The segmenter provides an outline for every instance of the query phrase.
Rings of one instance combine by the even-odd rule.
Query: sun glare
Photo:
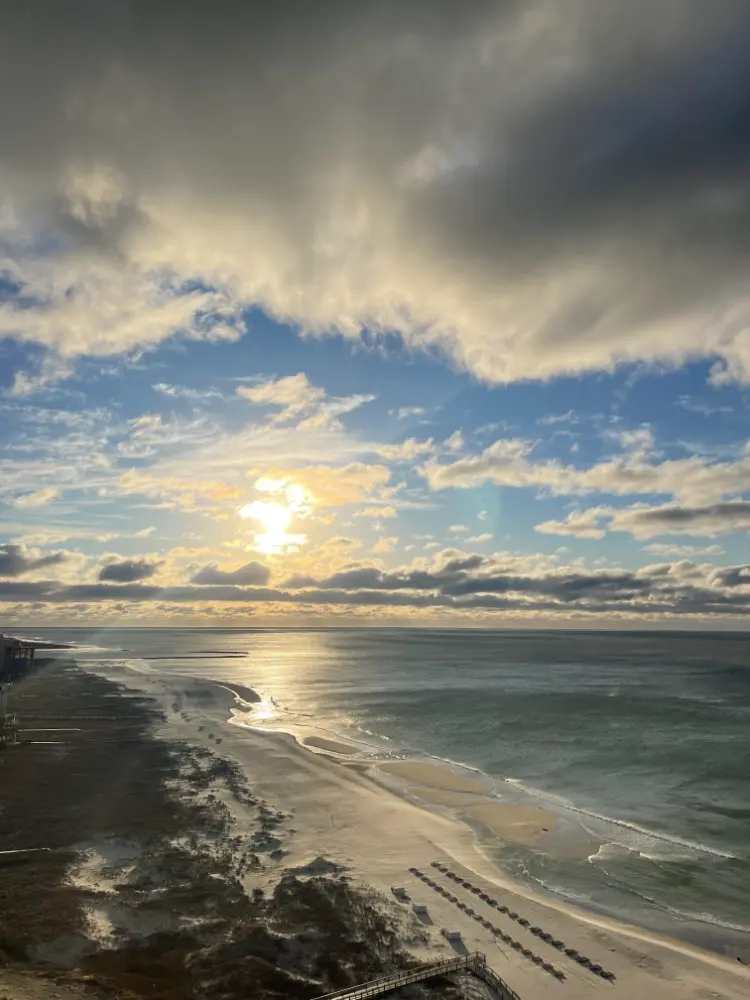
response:
[[[310,508],[310,500],[304,489],[299,484],[263,477],[255,482],[255,488],[260,492],[276,495],[279,499],[269,500],[255,500],[245,505],[239,510],[239,514],[243,519],[256,521],[262,529],[254,538],[252,548],[264,554],[274,554],[299,548],[306,540],[306,535],[298,533],[291,533],[287,530],[294,518],[305,518]]]

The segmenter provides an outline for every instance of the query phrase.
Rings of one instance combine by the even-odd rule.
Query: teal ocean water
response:
[[[538,803],[557,813],[562,834],[553,850],[521,848],[486,839],[486,850],[513,875],[581,905],[730,952],[747,955],[750,938],[750,635],[707,633],[526,632],[409,630],[305,630],[143,629],[87,631],[47,629],[38,636],[80,643],[82,660],[130,662],[135,669],[228,680],[249,685],[263,695],[259,721],[278,728],[303,725],[362,742],[372,755],[427,756],[470,766],[493,777],[499,794]]]

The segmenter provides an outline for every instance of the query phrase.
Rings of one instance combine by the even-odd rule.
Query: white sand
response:
[[[402,778],[408,782],[448,792],[465,792],[482,794],[492,790],[491,783],[479,777],[474,778],[456,773],[436,764],[400,760],[378,764],[378,769],[386,773]]]
[[[557,900],[543,898],[509,880],[482,853],[470,828],[449,816],[436,814],[376,785],[356,766],[311,752],[283,733],[261,731],[226,723],[233,698],[218,688],[215,702],[191,706],[189,713],[170,710],[179,682],[138,677],[137,684],[161,700],[170,719],[163,735],[188,740],[240,762],[255,793],[292,815],[293,834],[283,845],[289,852],[276,867],[266,868],[256,879],[268,889],[287,868],[304,867],[320,855],[345,865],[352,877],[380,888],[387,896],[391,885],[405,885],[413,901],[427,903],[434,925],[423,928],[429,932],[429,946],[411,948],[419,960],[452,956],[452,948],[440,935],[440,927],[459,928],[469,949],[484,951],[491,966],[526,1000],[613,995],[664,1000],[745,1000],[750,994],[750,970],[733,960],[577,909]],[[617,975],[613,986],[573,962],[429,867],[432,859],[441,859],[503,903]],[[517,952],[494,940],[491,933],[408,872],[409,866],[417,866],[535,952],[562,968],[568,978],[561,984]],[[214,747],[216,733],[222,737],[221,749]]]

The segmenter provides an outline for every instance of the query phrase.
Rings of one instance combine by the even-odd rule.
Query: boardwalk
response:
[[[520,1000],[517,994],[487,965],[485,955],[479,952],[469,954],[439,962],[431,963],[409,970],[390,974],[369,982],[323,995],[316,1000],[361,1000],[382,995],[406,985],[434,978],[454,972],[467,972],[486,982],[501,1000]]]

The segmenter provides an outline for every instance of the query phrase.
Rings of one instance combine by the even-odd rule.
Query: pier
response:
[[[517,993],[499,977],[487,964],[485,955],[480,952],[475,952],[439,962],[426,964],[412,969],[386,975],[366,983],[322,995],[315,1000],[361,1000],[386,994],[401,987],[456,972],[466,972],[481,980],[488,985],[500,1000],[521,1000]]]

